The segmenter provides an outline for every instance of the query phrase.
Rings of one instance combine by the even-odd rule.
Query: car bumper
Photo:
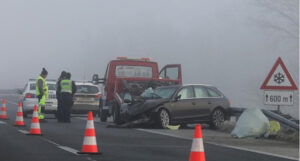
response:
[[[84,113],[90,111],[98,111],[99,109],[99,103],[77,103],[75,102],[72,108],[72,112],[75,113]]]
[[[23,102],[23,112],[24,112],[28,113],[33,112],[33,107],[36,105],[38,105],[38,101],[36,100],[26,100],[24,101]],[[48,101],[46,102],[45,113],[55,113],[57,110],[57,102],[55,101]]]

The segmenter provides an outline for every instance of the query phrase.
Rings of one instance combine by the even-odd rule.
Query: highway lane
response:
[[[120,160],[125,161],[180,161],[188,160],[189,153],[192,141],[150,133],[133,129],[106,128],[107,124],[98,122],[98,118],[96,118],[95,127],[97,135],[97,140],[99,148],[103,155],[77,155],[76,152],[80,150],[82,145],[84,130],[86,122],[84,119],[72,118],[72,123],[59,123],[54,119],[48,119],[48,123],[41,123],[41,126],[44,136],[27,136],[20,132],[19,129],[25,130],[29,131],[30,119],[25,119],[27,127],[20,128],[12,126],[14,122],[16,109],[17,98],[11,95],[9,96],[5,96],[8,100],[8,111],[10,120],[6,121],[6,124],[0,124],[0,150],[1,156],[7,157],[8,160],[17,161],[25,159],[30,161],[41,160],[42,157],[58,160],[90,160],[95,161],[97,160],[116,161]],[[225,160],[240,161],[251,161],[255,160],[272,161],[288,161],[288,159],[284,159],[255,153],[216,146],[209,144],[205,144],[205,150],[208,161],[221,161]],[[32,146],[36,148],[31,149]]]

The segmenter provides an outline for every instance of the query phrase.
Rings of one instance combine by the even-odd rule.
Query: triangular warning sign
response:
[[[297,90],[297,87],[289,72],[288,71],[281,58],[279,57],[272,68],[265,80],[260,89],[269,90]]]

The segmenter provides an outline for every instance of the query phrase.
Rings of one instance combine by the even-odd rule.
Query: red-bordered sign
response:
[[[279,57],[272,68],[262,85],[260,89],[267,90],[297,90],[297,87],[289,72],[288,71],[281,58]]]

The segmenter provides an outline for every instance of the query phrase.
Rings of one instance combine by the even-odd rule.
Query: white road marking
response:
[[[65,146],[56,146],[59,148],[74,154],[77,155],[79,154],[77,153],[78,151],[72,148]]]
[[[20,132],[24,134],[29,134],[29,132],[25,130],[17,130]]]
[[[71,153],[76,155],[80,155],[76,152],[78,152],[78,150],[74,149],[73,148],[61,145],[53,141],[46,139],[42,139],[45,140],[47,142],[52,144],[56,146],[56,147]]]
[[[254,150],[246,148],[239,147],[226,145],[222,144],[219,144],[211,142],[205,142],[205,143],[217,146],[228,148],[239,150],[251,152],[260,154],[272,156],[286,159],[294,160],[299,161],[299,159],[297,158],[281,155],[265,152]],[[167,136],[183,139],[187,140],[191,140],[194,138],[188,138],[180,136],[175,135],[173,134],[169,134],[162,132],[152,130],[144,129],[136,129],[136,130],[150,133],[162,135]]]
[[[136,129],[136,130],[145,132],[157,134],[166,136],[170,136],[176,138],[188,140],[192,140],[194,138],[189,138],[180,136],[173,134],[169,134],[157,131],[146,129],[138,129],[140,128]]]
[[[6,124],[6,122],[0,121],[0,124]]]
[[[239,147],[226,145],[216,143],[208,142],[206,143],[211,144],[213,145],[222,147],[235,149],[240,150],[251,152],[261,154],[272,156],[286,159],[294,160],[299,161],[299,159],[297,158],[287,156],[275,154],[266,152],[259,151],[246,148]]]
[[[47,142],[55,145],[56,146],[60,146],[60,145],[52,141],[47,139],[42,139],[46,141],[47,141]]]

